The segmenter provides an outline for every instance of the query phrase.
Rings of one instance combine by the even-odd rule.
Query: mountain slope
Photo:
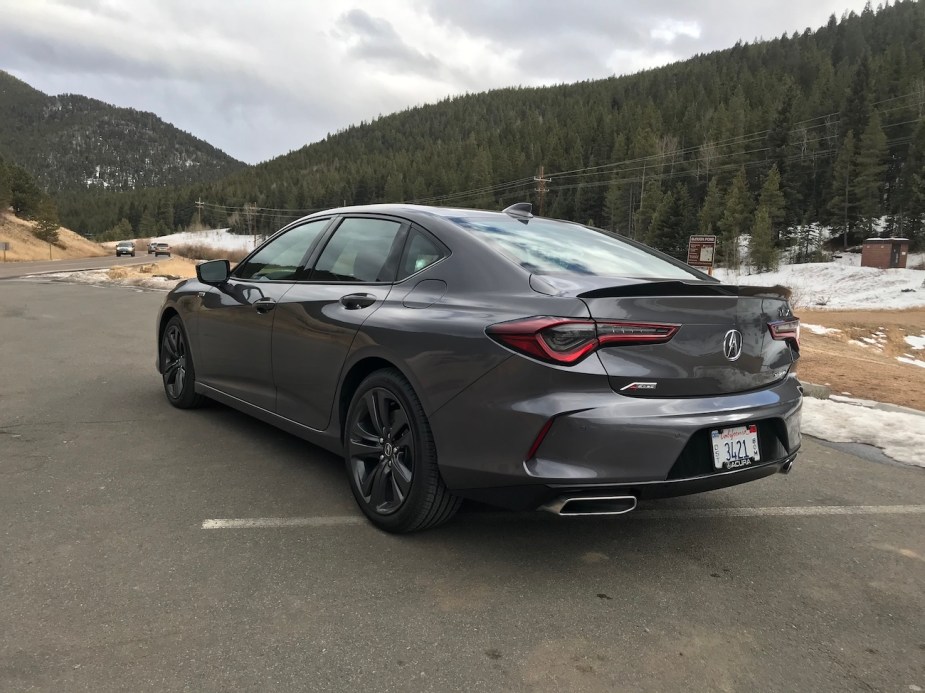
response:
[[[257,228],[266,233],[309,210],[355,203],[409,201],[497,209],[524,199],[544,206],[547,215],[605,226],[679,254],[691,232],[748,234],[757,204],[765,199],[775,236],[791,227],[818,221],[837,228],[847,220],[852,240],[869,233],[869,219],[887,215],[890,230],[925,240],[925,2],[901,0],[885,8],[830,19],[826,26],[751,44],[744,44],[634,75],[541,88],[512,88],[451,98],[353,126],[277,159],[241,170],[224,179],[179,190],[145,190],[130,195],[88,194],[59,197],[62,217],[76,229],[100,232],[125,217],[134,228],[166,207],[174,212],[167,225],[184,226],[199,216],[193,202],[203,199],[202,224],[222,228],[241,216],[244,205],[255,204]],[[541,165],[550,181],[541,200],[533,178]],[[848,178],[848,200],[839,199]]]
[[[87,97],[71,94],[49,96],[0,70],[0,153],[32,173],[45,188],[52,192],[98,187],[119,190],[168,185],[183,185],[220,178],[246,166],[207,143],[166,123],[153,114],[114,106]]]

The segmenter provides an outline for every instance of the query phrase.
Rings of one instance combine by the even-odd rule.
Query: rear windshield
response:
[[[457,217],[451,221],[469,230],[525,269],[535,274],[560,274],[671,279],[704,279],[703,275],[696,271],[662,258],[606,232],[577,224],[543,219],[532,219],[526,222],[515,219],[500,219],[496,217],[466,218]]]

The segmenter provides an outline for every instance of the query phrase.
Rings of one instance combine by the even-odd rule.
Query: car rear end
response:
[[[792,371],[799,354],[799,324],[781,290],[725,286],[686,266],[629,241],[604,234],[598,239],[569,225],[532,219],[533,229],[504,226],[481,235],[521,266],[535,270],[529,284],[547,307],[551,296],[572,307],[577,297],[584,308],[566,315],[521,315],[487,325],[486,336],[513,355],[433,416],[441,457],[441,470],[449,486],[462,495],[516,508],[547,507],[561,513],[621,512],[633,508],[637,499],[684,494],[728,486],[788,470],[800,445],[801,389]],[[452,421],[478,422],[478,436],[471,426],[451,426]],[[617,261],[607,260],[606,253],[618,253]],[[623,276],[613,276],[622,262]]]

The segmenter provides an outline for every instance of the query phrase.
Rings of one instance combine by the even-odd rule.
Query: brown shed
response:
[[[909,240],[904,238],[869,238],[864,241],[862,251],[861,266],[875,267],[883,269],[894,268],[906,268],[909,246]]]

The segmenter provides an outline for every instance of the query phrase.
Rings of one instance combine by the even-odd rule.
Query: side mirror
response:
[[[225,283],[228,279],[230,275],[230,262],[227,260],[215,260],[202,263],[196,266],[196,271],[197,277],[200,282],[211,285],[219,285]]]

